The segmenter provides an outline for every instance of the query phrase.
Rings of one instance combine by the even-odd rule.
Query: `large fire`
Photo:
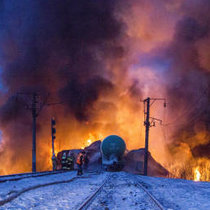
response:
[[[56,130],[55,149],[56,153],[62,150],[69,149],[83,148],[95,141],[111,134],[119,135],[125,140],[128,150],[144,147],[145,129],[143,122],[143,104],[139,101],[148,97],[159,98],[166,98],[168,103],[165,110],[160,103],[154,103],[151,107],[151,117],[160,118],[164,123],[150,129],[149,150],[154,158],[171,172],[169,176],[195,180],[195,168],[199,172],[201,181],[210,181],[210,158],[209,147],[210,125],[209,121],[210,111],[209,107],[210,89],[210,56],[209,15],[210,1],[186,1],[182,0],[172,1],[153,0],[131,1],[120,0],[112,1],[88,1],[84,0],[72,2],[53,0],[46,0],[42,4],[38,1],[32,1],[25,3],[4,1],[1,11],[0,24],[3,28],[0,38],[0,121],[0,174],[5,174],[31,171],[32,123],[30,108],[32,99],[27,95],[21,97],[16,93],[36,91],[40,96],[39,101],[44,102],[36,105],[50,104],[54,105],[44,107],[37,118],[37,170],[51,170],[51,153],[50,120],[53,115],[57,119]]]

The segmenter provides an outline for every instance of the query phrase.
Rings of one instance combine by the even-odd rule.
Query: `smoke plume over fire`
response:
[[[93,0],[61,1],[57,0],[35,1],[11,1],[1,0],[0,6],[0,128],[2,135],[0,142],[0,174],[15,173],[31,170],[32,126],[31,112],[27,108],[31,103],[31,96],[17,93],[30,93],[37,92],[40,96],[39,100],[58,104],[44,107],[37,118],[37,170],[47,170],[51,168],[51,151],[50,120],[53,115],[57,123],[57,129],[55,145],[57,151],[65,149],[81,148],[89,144],[86,140],[93,141],[111,134],[121,135],[126,141],[128,149],[144,147],[143,105],[139,100],[148,97],[161,97],[167,99],[167,106],[165,110],[160,102],[155,102],[151,109],[151,116],[162,119],[164,124],[151,128],[149,149],[153,157],[171,172],[174,176],[189,179],[194,179],[194,169],[199,167],[200,180],[210,180],[210,86],[210,13],[210,2],[206,0],[178,0],[174,1],[160,0],[135,0],[131,1],[121,0]]]

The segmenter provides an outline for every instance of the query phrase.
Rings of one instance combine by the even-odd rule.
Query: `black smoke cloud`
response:
[[[168,99],[171,103],[172,113],[176,113],[176,111],[180,109],[177,107],[184,107],[182,114],[176,122],[177,128],[174,134],[174,144],[169,146],[171,149],[184,143],[188,144],[193,156],[196,158],[203,157],[209,158],[210,154],[209,147],[210,140],[209,136],[210,128],[210,110],[209,106],[210,102],[210,73],[209,75],[210,65],[203,65],[203,59],[202,55],[205,54],[205,47],[210,39],[210,30],[209,25],[210,19],[209,12],[205,9],[210,7],[209,1],[201,1],[194,4],[195,2],[190,5],[191,10],[189,10],[189,5],[186,3],[185,7],[186,11],[184,11],[185,15],[176,25],[175,30],[174,38],[167,51],[167,57],[172,63],[167,77],[170,81],[168,87]],[[195,136],[200,132],[205,133],[202,140]],[[202,125],[202,129],[194,129]],[[188,121],[182,121],[186,119]]]
[[[192,153],[194,157],[199,157],[197,158],[202,157],[206,157],[210,159],[210,151],[209,153],[210,149],[210,143],[206,143],[208,144],[204,144],[196,146],[192,149]]]
[[[123,25],[115,16],[115,9],[116,1],[110,0],[89,1],[83,0],[62,0],[31,1],[23,0],[18,1],[14,0],[10,1],[2,0],[0,3],[0,56],[1,80],[5,89],[1,92],[0,122],[1,130],[3,131],[4,145],[0,155],[2,161],[5,157],[9,157],[7,164],[11,166],[9,170],[6,166],[7,171],[16,172],[21,170],[30,171],[31,163],[25,159],[31,155],[31,132],[32,128],[31,124],[32,120],[30,111],[26,111],[27,106],[31,107],[31,103],[32,99],[31,95],[22,95],[16,93],[31,93],[36,92],[43,97],[50,93],[50,102],[62,102],[62,110],[71,120],[75,119],[80,122],[87,122],[98,110],[93,109],[94,104],[102,94],[109,94],[115,87],[114,83],[110,79],[110,69],[106,69],[106,63],[110,60],[122,57],[124,52],[123,48],[119,42],[123,33]],[[49,107],[40,114],[37,124],[38,148],[47,147],[48,149],[47,140],[40,132],[47,133],[48,129],[47,124],[51,116]],[[38,170],[46,169],[47,159],[41,158],[38,162]],[[38,158],[47,156],[41,149],[38,152]],[[39,142],[40,134],[44,142]],[[3,172],[0,169],[0,173],[9,173]],[[62,114],[58,115],[62,118]],[[41,144],[45,146],[40,147]]]
[[[90,79],[84,83],[81,83],[77,84],[78,80],[71,80],[65,88],[60,91],[60,95],[65,101],[69,106],[69,107],[73,113],[75,113],[76,118],[81,121],[83,120],[87,121],[89,117],[87,107],[91,107],[93,103],[93,102],[97,100],[99,96],[99,93],[107,93],[107,92],[112,90],[113,86],[111,82],[102,78],[97,76]]]
[[[114,15],[114,10],[115,2],[111,0],[89,1],[82,0],[76,1],[62,1],[54,0],[52,1],[3,1],[1,6],[3,12],[0,23],[2,34],[0,41],[3,50],[1,50],[1,64],[3,67],[3,81],[10,94],[12,94],[18,91],[35,90],[42,92],[50,92],[54,90],[58,93],[61,102],[66,101],[70,112],[79,120],[86,120],[88,117],[88,109],[97,99],[102,89],[110,88],[114,86],[108,80],[105,72],[104,63],[109,54],[115,52],[115,57],[121,56],[122,52],[117,53],[121,47],[118,41],[121,35],[121,24],[116,19]]]

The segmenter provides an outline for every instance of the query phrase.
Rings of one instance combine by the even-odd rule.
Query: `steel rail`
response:
[[[97,190],[93,191],[95,192],[91,194],[79,207],[80,208],[75,208],[78,210],[86,210],[91,204],[97,196],[102,190],[104,186],[110,178],[111,177],[110,174],[100,186]],[[165,210],[165,206],[164,208],[157,199],[145,188],[144,187],[143,185],[138,182],[135,182],[135,184],[145,192],[157,207],[161,210]]]
[[[150,198],[157,207],[161,210],[165,210],[165,207],[161,206],[163,205],[161,204],[160,203],[146,188],[140,183],[138,182],[134,183],[138,185],[136,186],[138,186],[145,191],[145,192]]]
[[[45,172],[32,173],[28,173],[14,174],[10,175],[0,176],[0,183],[10,181],[16,181],[27,178],[31,178],[43,176],[50,175],[58,174],[60,173],[71,172],[69,171],[43,171]],[[6,178],[8,179],[5,179]]]
[[[20,173],[14,174],[4,175],[0,175],[0,179],[3,178],[11,177],[18,176],[31,175],[36,174],[40,174],[54,172],[52,173],[60,172],[58,171],[40,171],[42,172],[37,172],[33,173],[33,172]]]
[[[0,206],[4,206],[3,205],[10,202],[21,195],[22,194],[29,191],[44,187],[52,185],[61,184],[68,183],[73,181],[77,179],[86,178],[90,178],[87,176],[76,176],[72,178],[67,180],[57,181],[51,182],[49,183],[39,184],[32,186],[26,188],[17,192],[5,199],[1,200],[0,201]]]
[[[79,204],[81,205],[77,208],[75,209],[80,210],[84,210],[88,208],[97,196],[102,190],[104,186],[110,178],[110,175],[109,175],[105,178],[104,182],[100,185],[100,187],[95,190],[82,204]]]

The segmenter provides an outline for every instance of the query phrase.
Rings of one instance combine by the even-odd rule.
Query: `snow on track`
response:
[[[118,173],[114,173],[111,177],[109,182],[107,182],[100,193],[92,203],[87,209],[92,210],[92,209],[96,210],[107,209],[114,209],[112,210],[118,209],[131,210],[129,209],[138,210],[142,209],[147,210],[153,210],[160,209],[151,200],[148,196],[144,191],[144,190],[137,185],[131,174],[130,174],[122,172]]]
[[[138,176],[134,175],[147,190],[166,208],[164,209],[183,210],[189,210],[187,209],[194,210],[209,210],[210,208],[210,182],[196,182],[187,180],[179,179],[174,179],[162,178],[152,177]]]
[[[76,179],[76,171],[53,175],[34,178],[29,178],[13,182],[0,183],[0,200],[7,198],[17,191],[38,185],[62,181],[64,182],[73,178],[72,182],[53,185],[43,187],[26,192],[12,201],[0,207],[0,210],[9,209],[72,209],[74,210],[80,208],[82,204],[98,190],[109,176],[108,180],[90,203],[88,209],[121,209],[125,210],[140,209],[148,210],[159,209],[162,205],[164,209],[171,210],[205,210],[210,209],[210,182],[198,182],[176,179],[171,179],[152,177],[148,177],[121,172],[110,173],[106,172],[101,174],[87,173],[80,178]],[[155,204],[145,191],[142,189],[141,185],[160,203],[159,207]]]
[[[102,174],[96,175],[97,174],[87,175],[87,174],[77,179],[70,183],[61,184],[44,187],[30,191],[23,194],[19,197],[8,203],[0,207],[0,209],[38,209],[76,209],[78,205],[100,185],[106,177],[106,174]]]
[[[154,203],[160,210],[164,210],[165,209],[162,205],[161,203],[160,205],[160,202],[147,190],[142,184],[138,183],[135,183],[141,188],[142,188],[145,192],[150,198]]]
[[[10,175],[0,176],[0,183],[10,181],[16,181],[22,179],[38,177],[43,176],[56,174],[60,173],[64,173],[68,171],[46,171],[44,172],[28,173],[14,174]]]
[[[101,191],[106,183],[109,181],[110,181],[111,175],[107,175],[107,176],[103,183],[89,196],[77,209],[78,210],[82,210],[87,209],[92,202],[97,196]]]
[[[51,175],[53,174],[39,177],[33,177],[25,179],[21,179],[16,181],[9,181],[1,183],[0,184],[0,202],[15,194],[16,193],[17,193],[24,190],[24,189],[31,188],[31,187],[43,184],[55,182],[59,180],[67,180],[72,178],[76,176],[76,172],[75,171],[71,171],[71,172],[62,173]]]

